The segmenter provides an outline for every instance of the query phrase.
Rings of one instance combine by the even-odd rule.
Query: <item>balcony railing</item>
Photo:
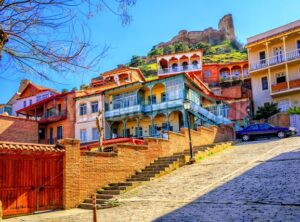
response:
[[[287,61],[291,61],[300,58],[300,49],[296,49],[291,51],[274,56],[270,57],[269,58],[256,61],[250,64],[250,70],[252,70],[252,71],[261,69],[271,66],[283,63]]]
[[[148,112],[160,110],[177,107],[183,105],[183,100],[181,99],[177,99],[175,100],[171,100],[164,102],[150,105],[136,105],[124,108],[116,109],[108,111],[105,111],[105,116],[106,118],[110,118],[123,115],[140,112]]]
[[[54,122],[59,121],[63,119],[67,118],[67,110],[60,110],[62,111],[56,110],[52,110],[45,113],[45,114],[38,119],[39,123]]]
[[[142,106],[140,105],[133,105],[135,106],[131,106],[123,108],[116,109],[109,111],[105,111],[105,117],[108,118],[122,115],[127,114],[138,112],[140,112],[142,110]]]
[[[164,74],[166,75],[172,73],[182,72],[187,71],[192,71],[201,70],[201,65],[199,64],[194,64],[196,65],[179,66],[169,68],[159,69],[158,71],[158,75],[164,75]]]
[[[282,92],[293,89],[300,88],[300,79],[295,79],[297,80],[293,80],[289,81],[289,87],[287,83],[288,82],[286,82],[275,84],[272,85],[272,93],[281,92]]]
[[[220,73],[220,76],[223,81],[239,80],[242,79],[249,78],[250,76],[248,70],[246,72],[245,69],[243,74],[239,71],[235,71],[231,73],[231,76],[230,73],[226,72],[224,72]]]

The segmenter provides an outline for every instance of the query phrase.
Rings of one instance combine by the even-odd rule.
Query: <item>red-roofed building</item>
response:
[[[28,106],[21,109],[17,110],[17,114],[26,116],[28,118],[37,120],[39,124],[39,142],[42,143],[51,144],[56,143],[57,139],[68,138],[74,138],[75,110],[74,112],[75,105],[74,100],[75,92],[68,93],[53,94],[49,97],[41,100]]]

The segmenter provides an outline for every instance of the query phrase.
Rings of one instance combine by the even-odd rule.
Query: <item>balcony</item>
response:
[[[287,83],[287,82],[280,83],[272,85],[272,93],[286,92],[297,89],[300,89],[300,79],[295,79],[297,80],[293,80],[289,81],[289,87]]]
[[[135,106],[123,107],[125,108],[114,109],[109,111],[105,111],[105,116],[106,118],[110,118],[123,115],[129,114],[137,112],[141,112],[142,108],[142,106],[140,105],[133,105]]]
[[[239,71],[232,72],[230,76],[230,73],[226,72],[221,72],[220,75],[221,81],[230,81],[246,79],[246,78],[250,78],[249,72],[245,70],[244,69],[244,73],[242,73]]]
[[[58,111],[56,110],[52,110],[47,112],[41,117],[40,117],[38,121],[42,124],[45,123],[55,122],[66,119],[67,117],[67,110]]]
[[[298,59],[300,58],[300,49],[296,49],[291,51],[274,56],[270,57],[269,58],[256,61],[250,64],[250,70],[253,71],[262,69],[279,64],[280,64]]]
[[[105,117],[107,118],[111,118],[123,115],[125,115],[142,112],[149,112],[167,109],[168,108],[172,108],[177,107],[183,105],[183,100],[181,99],[175,99],[177,100],[172,100],[160,103],[149,105],[136,105],[124,108],[116,109],[108,111],[105,111]]]
[[[182,72],[197,71],[201,70],[201,65],[199,64],[191,64],[193,65],[179,66],[169,68],[159,69],[158,71],[158,75],[166,75]]]

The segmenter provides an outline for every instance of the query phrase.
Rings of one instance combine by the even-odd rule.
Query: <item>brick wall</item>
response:
[[[169,132],[168,139],[148,138],[146,140],[147,145],[139,146],[127,144],[118,144],[113,147],[114,153],[84,152],[80,152],[80,145],[78,140],[70,139],[66,139],[59,142],[65,147],[64,172],[64,208],[71,208],[76,206],[98,189],[111,183],[123,181],[138,170],[142,169],[159,157],[168,156],[181,151],[188,149],[189,145],[188,134],[188,129],[183,129],[181,133]],[[206,128],[202,127],[197,131],[191,131],[193,145],[198,146],[218,142],[231,140],[234,138],[227,135],[234,135],[233,128],[226,126]]]
[[[23,118],[14,117],[10,116],[0,115],[0,141],[22,142],[25,143],[38,143],[38,124],[36,121],[23,119]]]
[[[290,127],[290,118],[288,114],[283,112],[281,113],[279,113],[272,116],[268,119],[268,123],[269,123],[275,126]]]

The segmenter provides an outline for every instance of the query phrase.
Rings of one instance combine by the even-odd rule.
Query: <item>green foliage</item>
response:
[[[254,118],[255,119],[259,120],[260,119],[265,119],[265,120],[274,115],[280,112],[280,110],[277,105],[279,104],[275,103],[267,103],[265,104],[263,105],[265,106],[258,107],[258,109]]]
[[[68,92],[69,90],[65,88],[64,89],[63,88],[61,92],[64,93]]]
[[[78,88],[77,87],[73,87],[71,91],[73,92],[78,90]]]
[[[140,66],[145,65],[145,59],[140,56],[138,56],[134,55],[134,57],[133,55],[129,64],[130,67],[136,67]]]
[[[80,86],[80,90],[87,89],[90,87],[90,86],[86,84],[83,84]]]
[[[236,40],[231,41],[226,40],[221,43],[214,45],[206,43],[200,42],[196,44],[192,44],[188,45],[181,42],[170,45],[166,47],[154,48],[148,53],[148,56],[152,58],[159,55],[183,52],[193,50],[202,49],[204,52],[204,57],[203,59],[204,63],[226,63],[236,61],[243,61],[247,60],[247,54],[246,49],[242,47],[241,43]]]
[[[139,67],[145,76],[146,77],[152,76],[156,76],[157,74],[157,67],[156,63],[151,63],[153,64],[145,65]]]
[[[300,107],[290,107],[287,111],[287,112],[289,115],[296,114],[300,114]]]

